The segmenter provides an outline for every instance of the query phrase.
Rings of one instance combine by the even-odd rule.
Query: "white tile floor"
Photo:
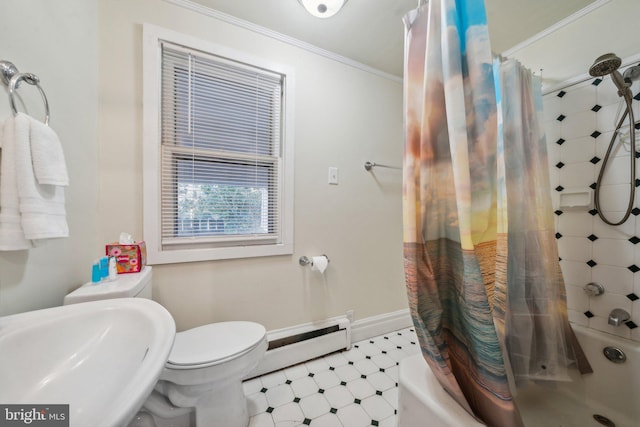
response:
[[[364,427],[373,426],[396,427],[398,396],[398,365],[401,360],[420,351],[416,336],[413,328],[408,328],[355,343],[350,350],[335,353],[246,381],[243,386],[248,399],[251,418],[249,427],[293,427],[310,425],[314,427]]]

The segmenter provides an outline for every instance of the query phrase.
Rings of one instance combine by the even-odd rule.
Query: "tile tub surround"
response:
[[[365,427],[372,426],[395,427],[397,418],[398,374],[400,361],[406,357],[420,352],[420,348],[413,328],[407,328],[355,343],[350,350],[338,352],[246,381],[244,387],[248,400],[251,419],[248,427],[293,427],[310,425],[320,427]]]
[[[602,78],[591,78],[581,83],[552,91],[543,97],[552,197],[560,261],[566,284],[569,319],[574,323],[636,341],[640,340],[640,280],[640,209],[635,207],[628,221],[619,226],[609,226],[599,218],[592,202],[588,207],[567,208],[560,206],[560,198],[563,192],[575,190],[587,190],[592,192],[614,129],[620,106],[620,99],[609,76]],[[629,173],[629,147],[622,145],[612,153],[601,189],[601,204],[608,219],[616,221],[621,218],[628,203]],[[632,321],[618,327],[607,325],[608,315],[613,308],[622,308],[630,313]],[[582,288],[589,282],[600,283],[605,289],[605,294],[595,297],[588,297]],[[633,104],[636,120],[640,119],[640,96],[636,94]],[[634,94],[640,92],[640,85],[636,82],[631,88]],[[640,181],[636,178],[636,207],[640,202],[637,192]]]

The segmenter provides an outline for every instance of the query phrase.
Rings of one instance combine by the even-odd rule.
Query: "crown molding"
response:
[[[279,32],[267,28],[200,4],[190,0],[163,0],[166,2],[189,10],[245,29],[296,47],[326,58],[395,82],[402,83],[403,78],[380,70],[349,58]]]
[[[596,79],[587,72],[573,77],[564,81],[551,85],[547,87],[543,87],[542,92],[543,96],[548,94],[554,92],[582,83],[586,81]],[[623,72],[625,68],[635,65],[639,65],[640,59],[640,54],[636,54],[622,59],[622,63],[620,67],[620,72]]]
[[[510,57],[519,51],[537,42],[558,30],[583,17],[610,2],[613,0],[598,0],[593,3],[583,8],[544,30],[503,52],[501,55],[505,57]]]

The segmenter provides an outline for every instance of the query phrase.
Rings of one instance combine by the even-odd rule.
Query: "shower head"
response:
[[[607,53],[597,58],[589,69],[589,75],[596,77],[600,77],[612,73],[617,70],[620,66],[622,62],[619,57],[612,53]]]
[[[622,97],[631,97],[631,92],[629,88],[631,85],[631,81],[625,80],[618,70],[622,62],[622,60],[616,55],[612,53],[608,53],[598,57],[589,69],[589,75],[596,77],[601,77],[610,74],[612,79],[618,90],[618,95]]]

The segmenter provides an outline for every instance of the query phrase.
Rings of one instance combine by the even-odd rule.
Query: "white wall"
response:
[[[71,236],[29,251],[0,253],[0,315],[59,305],[66,293],[88,280],[91,261],[103,253],[104,243],[116,240],[120,231],[128,231],[142,239],[142,180],[141,167],[142,101],[141,33],[144,21],[293,65],[296,75],[295,255],[287,256],[163,266],[155,268],[156,299],[169,309],[182,329],[218,320],[245,319],[258,321],[273,329],[338,315],[354,308],[357,319],[406,308],[402,261],[400,172],[381,169],[372,174],[363,169],[365,160],[400,165],[402,153],[402,123],[401,84],[158,0],[87,0],[29,1],[12,0],[3,3],[0,38],[3,42],[2,59],[12,60],[21,70],[39,74],[52,108],[51,126],[58,132],[66,154],[71,181],[66,197]],[[323,253],[332,260],[323,278],[298,265],[298,257]],[[326,184],[328,166],[340,168],[340,186]],[[0,102],[0,118],[9,117],[8,102]],[[37,116],[37,106],[29,110]]]
[[[372,176],[361,167],[365,160],[400,164],[402,149],[401,85],[158,0],[57,0],[5,0],[0,21],[1,58],[13,61],[21,70],[39,74],[52,108],[51,126],[59,133],[66,154],[71,180],[66,196],[71,237],[25,252],[0,252],[0,315],[59,305],[67,292],[89,279],[89,263],[103,251],[103,243],[114,240],[122,229],[142,238],[141,167],[142,104],[141,99],[141,23],[147,22],[292,64],[297,70],[296,143],[296,235],[294,256],[160,266],[155,269],[156,298],[173,313],[181,329],[217,320],[240,318],[259,321],[272,329],[337,315],[354,308],[358,319],[406,307],[402,275],[401,238],[400,173],[381,169]],[[530,69],[542,69],[547,83],[562,81],[584,73],[595,57],[610,50],[626,58],[639,52],[634,22],[640,11],[637,0],[614,0],[596,11],[515,54]],[[638,277],[621,269],[609,299],[602,299],[593,311],[598,317],[607,312],[609,304],[626,303],[623,291],[630,289],[640,293]],[[569,301],[574,321],[582,321],[582,309],[591,305],[575,288],[594,278],[593,268],[575,281],[569,273]],[[323,278],[297,265],[298,256],[327,253],[333,262]],[[327,166],[340,167],[340,186],[326,185]],[[567,232],[580,239],[591,234],[597,225],[588,221],[582,229]],[[560,253],[566,261],[584,262],[582,254],[562,248]],[[0,120],[10,115],[7,101],[0,103]],[[585,161],[565,153],[562,161],[573,164]],[[555,183],[572,177],[553,170]],[[606,237],[600,236],[594,244],[584,242],[592,252]],[[619,257],[626,257],[631,248],[622,249]],[[37,117],[38,107],[28,102]],[[640,324],[637,308],[633,318]],[[7,99],[4,86],[0,92]]]
[[[58,134],[64,149],[71,182],[66,194],[70,238],[50,241],[43,246],[27,251],[0,252],[0,316],[29,310],[60,305],[65,294],[90,278],[90,265],[97,252],[98,237],[95,232],[97,228],[97,112],[98,108],[97,85],[97,2],[82,0],[59,0],[54,2],[47,0],[4,0],[0,17],[0,59],[12,61],[22,72],[31,72],[39,76],[49,101],[51,110],[51,126]],[[42,102],[34,88],[23,85],[18,92],[24,94],[29,113],[42,120]],[[7,88],[0,83],[0,121],[10,116]]]
[[[159,0],[100,0],[99,5],[99,118],[99,178],[98,241],[105,242],[115,240],[122,230],[142,240],[142,102],[142,23],[146,22],[293,66],[296,78],[295,121],[295,250],[294,256],[284,256],[155,266],[154,271],[155,299],[168,308],[181,329],[221,320],[243,319],[261,322],[270,330],[339,315],[353,308],[357,319],[406,308],[402,255],[401,206],[401,173],[380,168],[372,176],[362,166],[368,160],[400,166],[402,158],[402,88],[401,84],[314,54],[299,48]],[[322,277],[298,265],[298,257],[325,253],[332,260],[327,271]],[[327,185],[328,166],[339,167],[340,185]]]

